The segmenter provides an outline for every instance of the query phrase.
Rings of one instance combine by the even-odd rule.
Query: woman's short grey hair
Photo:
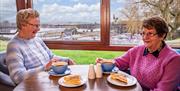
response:
[[[21,27],[27,24],[29,20],[29,19],[34,18],[35,18],[39,17],[39,13],[35,10],[30,8],[26,9],[23,9],[19,11],[18,12],[16,16],[16,20],[17,28],[20,29],[21,29]]]

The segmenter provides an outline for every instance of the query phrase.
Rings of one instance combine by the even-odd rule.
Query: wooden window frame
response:
[[[100,13],[100,23],[101,21],[100,25],[101,33],[100,31],[101,37],[101,38],[99,42],[90,42],[74,41],[45,41],[45,42],[49,48],[54,49],[60,49],[77,50],[100,50],[113,51],[117,51],[121,50],[122,51],[126,51],[132,47],[134,46],[110,46],[110,0],[101,0]]]
[[[110,0],[101,0],[101,9],[100,13],[101,13],[100,17],[101,21],[100,25],[101,31],[101,38],[99,42],[90,42],[74,41],[44,41],[49,48],[52,49],[59,49],[76,50],[98,50],[115,51],[126,51],[133,47],[133,46],[124,45],[122,46],[116,46],[110,45]],[[21,9],[29,8],[33,8],[33,0],[16,0],[17,10],[17,11]],[[175,48],[180,48],[180,47],[172,47]]]
[[[110,0],[101,0],[100,13],[100,23],[101,21],[100,26],[101,30],[100,35],[101,33],[101,37],[100,41],[89,42],[77,41],[48,41],[46,40],[44,41],[49,48],[52,49],[59,49],[76,50],[98,50],[115,51],[126,51],[132,47],[134,46],[110,46]],[[17,10],[18,12],[21,9],[29,8],[33,8],[33,0],[16,0]]]
[[[101,21],[100,25],[101,33],[100,31],[101,37],[101,38],[99,42],[90,42],[74,41],[45,41],[45,42],[49,48],[54,49],[60,49],[77,50],[98,50],[119,51],[119,50],[126,51],[133,46],[110,46],[110,0],[101,0],[100,13],[100,23]]]
[[[16,0],[16,3],[17,11],[22,10],[20,9],[32,8],[33,3],[32,2],[34,1],[30,0]]]

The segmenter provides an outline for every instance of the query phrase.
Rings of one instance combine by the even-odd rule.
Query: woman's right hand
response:
[[[53,63],[58,61],[59,59],[57,57],[53,57],[46,65],[45,67],[45,71],[51,70],[50,69]]]
[[[104,63],[105,62],[114,63],[114,60],[110,59],[98,58],[96,58],[96,63]]]
[[[96,63],[103,63],[103,60],[105,59],[101,58],[96,58]]]

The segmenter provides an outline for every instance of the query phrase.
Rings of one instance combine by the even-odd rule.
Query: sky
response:
[[[41,23],[56,23],[60,24],[65,23],[74,23],[72,22],[79,23],[99,23],[100,21],[100,8],[101,0],[34,0],[33,3],[33,8],[37,10],[40,14],[40,17]],[[4,12],[0,14],[0,21],[4,21],[7,20],[13,22],[15,22],[16,11],[15,0],[1,0],[0,3],[0,12]],[[126,0],[111,0],[111,17],[113,14],[117,14],[117,12],[123,8]]]
[[[11,22],[15,22],[16,13],[17,9],[16,11],[16,5],[15,7],[16,3],[15,0],[0,0],[0,22],[4,21],[8,21],[7,20]]]

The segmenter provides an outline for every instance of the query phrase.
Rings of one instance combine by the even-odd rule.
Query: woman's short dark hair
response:
[[[157,33],[158,36],[161,37],[165,34],[164,40],[166,38],[167,34],[169,31],[167,23],[161,18],[159,17],[150,17],[152,18],[145,19],[143,22],[142,27],[144,28],[151,29],[155,29]]]

